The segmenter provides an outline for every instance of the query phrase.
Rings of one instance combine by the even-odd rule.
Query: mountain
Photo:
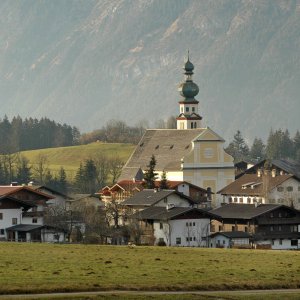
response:
[[[183,80],[182,67],[188,49],[195,68],[194,80],[199,86],[200,113],[204,118],[204,123],[225,137],[230,139],[239,128],[247,140],[256,136],[266,138],[271,128],[287,128],[293,133],[300,128],[300,50],[300,1],[296,0],[164,0],[39,0],[1,0],[0,5],[0,22],[1,26],[0,43],[0,101],[2,114],[40,117],[45,116],[77,126],[83,131],[99,128],[111,119],[121,119],[132,125],[144,119],[152,121],[178,114],[179,95],[176,86]]]

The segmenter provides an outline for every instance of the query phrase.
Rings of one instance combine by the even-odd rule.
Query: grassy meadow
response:
[[[58,171],[62,165],[66,172],[68,180],[72,180],[74,177],[78,168],[79,168],[80,163],[89,158],[94,158],[101,154],[110,157],[117,156],[125,162],[126,162],[129,157],[136,146],[131,144],[113,143],[106,143],[96,142],[90,144],[84,145],[65,147],[42,149],[26,151],[21,152],[30,162],[31,166],[37,163],[40,155],[46,156],[48,160],[48,166],[51,171]]]
[[[2,242],[0,246],[0,293],[26,293],[107,290],[121,289],[130,290],[223,290],[246,289],[300,288],[300,252],[288,251],[221,249],[148,247],[136,247],[132,249],[125,246],[73,245],[22,243],[12,243]]]

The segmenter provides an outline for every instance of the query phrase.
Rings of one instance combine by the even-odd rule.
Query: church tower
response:
[[[180,115],[176,118],[177,122],[177,129],[194,129],[201,128],[201,123],[202,117],[198,113],[198,101],[194,97],[199,93],[199,89],[197,85],[193,82],[192,78],[194,67],[194,65],[190,62],[189,57],[189,52],[188,55],[188,59],[183,68],[185,71],[184,73],[186,77],[185,81],[180,84],[178,90],[183,98],[179,102]]]

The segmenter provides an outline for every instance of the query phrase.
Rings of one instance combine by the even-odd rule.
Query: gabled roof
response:
[[[30,192],[34,194],[37,194],[47,199],[54,199],[54,197],[47,194],[33,189],[27,186],[0,186],[0,196],[8,195],[12,195],[20,191],[24,190]]]
[[[271,160],[269,161],[271,165],[280,169],[289,174],[291,174],[295,176],[300,180],[300,163],[299,163],[295,161],[282,159],[278,159],[276,160]],[[267,160],[263,160],[247,170],[246,171],[245,173],[256,173],[257,169],[263,167],[266,161]]]
[[[287,207],[287,206],[275,204],[262,204],[255,206],[255,204],[227,204],[225,205],[215,209],[211,210],[210,213],[214,214],[224,219],[244,219],[249,220],[257,217],[268,212],[272,211],[281,207],[284,207],[292,210],[292,208]]]
[[[155,204],[165,198],[171,195],[171,194],[175,194],[182,198],[186,199],[189,203],[194,204],[195,204],[194,200],[193,200],[189,197],[182,194],[174,190],[161,190],[149,189],[145,189],[142,191],[137,193],[128,199],[123,202],[122,201],[122,205],[135,206],[151,206]]]
[[[181,159],[189,153],[192,149],[192,141],[196,139],[200,134],[207,130],[206,128],[202,128],[198,129],[189,129],[185,130],[171,129],[151,129],[147,130],[135,149],[133,153],[125,165],[119,180],[127,179],[131,179],[135,177],[139,168],[146,170],[152,155],[155,155],[156,161],[156,170],[177,171],[181,169]]]
[[[214,237],[218,235],[221,235],[226,237],[230,239],[233,238],[250,238],[251,236],[248,232],[238,231],[230,231],[232,232],[226,231],[228,232],[217,232],[213,234],[210,235],[210,237]]]
[[[207,190],[198,186],[193,184],[186,181],[169,181],[169,180],[167,181],[169,189],[174,189],[178,187],[179,185],[184,184],[189,185],[189,186],[202,191],[202,192],[207,193]],[[155,187],[159,187],[161,181],[155,181],[154,183]]]
[[[185,214],[192,212],[198,213],[207,217],[210,218],[215,217],[211,213],[204,210],[198,208],[188,207],[175,207],[168,210],[164,207],[158,207],[152,206],[134,214],[132,217],[135,218],[142,220],[167,220],[174,219]]]
[[[40,191],[40,189],[44,189],[47,190],[52,193],[55,194],[59,195],[67,199],[73,199],[67,195],[64,194],[58,191],[48,187],[44,185],[33,185],[31,186],[30,187],[35,190]]]
[[[224,195],[240,195],[259,196],[263,196],[264,191],[263,182],[263,177],[258,177],[257,174],[244,174],[233,182],[228,185],[219,191],[217,193]],[[269,191],[276,187],[287,180],[295,176],[292,175],[279,175],[274,177],[270,176],[268,178],[268,191]]]

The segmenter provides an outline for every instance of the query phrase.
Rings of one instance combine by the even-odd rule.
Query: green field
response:
[[[277,251],[222,249],[149,247],[138,247],[131,249],[124,246],[76,245],[13,243],[2,242],[0,246],[0,293],[28,293],[68,291],[117,290],[213,290],[255,289],[288,288],[300,288],[300,252],[292,251]]]
[[[55,171],[59,170],[62,165],[67,173],[68,180],[72,180],[74,177],[78,168],[79,168],[80,163],[87,159],[96,157],[100,155],[105,155],[109,157],[117,156],[125,162],[126,162],[129,157],[136,146],[131,144],[111,143],[105,143],[98,142],[85,145],[67,147],[53,148],[25,151],[21,152],[33,165],[37,163],[40,155],[46,156],[48,160],[49,168],[51,171]]]

